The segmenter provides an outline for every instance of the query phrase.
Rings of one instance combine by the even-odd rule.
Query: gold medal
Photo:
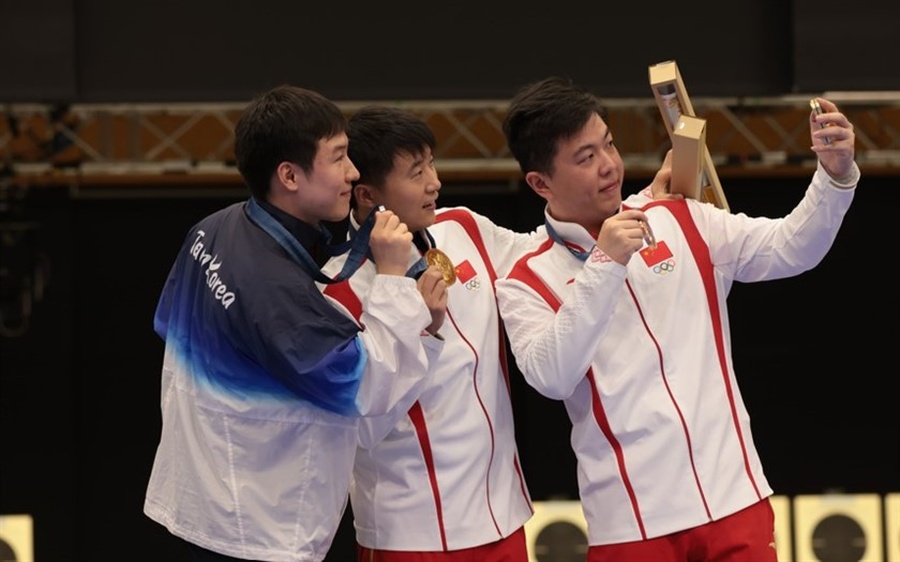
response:
[[[424,256],[426,263],[430,266],[435,265],[441,270],[443,279],[448,286],[452,285],[456,280],[456,274],[454,265],[446,254],[436,248],[432,248],[427,250]]]

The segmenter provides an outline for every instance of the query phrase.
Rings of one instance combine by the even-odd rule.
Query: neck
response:
[[[291,204],[292,200],[287,197],[280,197],[275,194],[270,193],[265,202],[283,212],[315,228],[319,228],[320,218],[311,216],[307,213],[303,213],[302,210]]]
[[[586,230],[592,237],[596,238],[603,223],[608,217],[605,217],[597,221],[587,221],[574,219],[562,216],[555,212],[549,204],[547,207],[547,214],[555,220],[561,222],[577,224]]]
[[[357,224],[361,224],[368,216],[372,209],[371,207],[359,206],[352,211],[355,220]]]

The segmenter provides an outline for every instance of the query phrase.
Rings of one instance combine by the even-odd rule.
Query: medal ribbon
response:
[[[333,246],[328,243],[331,239],[330,233],[321,223],[318,228],[326,242],[325,247],[329,255],[334,256],[340,255],[349,251],[349,256],[340,273],[333,279],[324,275],[308,252],[290,232],[258,203],[252,196],[248,202],[246,209],[248,217],[255,224],[261,228],[283,247],[292,258],[317,281],[326,284],[332,284],[345,280],[356,271],[363,262],[367,254],[369,237],[375,221],[375,214],[374,210],[366,217],[357,234],[352,239],[340,244]]]
[[[551,225],[550,222],[545,219],[545,226],[549,236],[554,240],[554,242],[559,244],[566,248],[570,253],[582,262],[586,261],[590,255],[590,251],[584,251],[578,250],[567,244],[555,230]]]
[[[411,277],[417,280],[428,267],[424,254],[428,249],[435,247],[435,242],[431,234],[425,228],[415,234],[420,236],[418,239],[414,238],[417,247],[423,255],[409,268],[406,274],[407,277]]]
[[[426,269],[428,265],[424,257],[424,253],[427,249],[435,247],[435,242],[433,237],[426,228],[415,233],[413,241],[423,255],[415,262],[410,266],[405,275],[417,280]],[[357,230],[351,221],[349,228],[349,236],[351,240],[354,240],[358,234]],[[367,249],[366,257],[374,262],[370,251]],[[362,232],[364,225],[358,229]]]

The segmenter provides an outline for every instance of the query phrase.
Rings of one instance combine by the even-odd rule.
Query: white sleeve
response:
[[[541,242],[546,239],[543,225],[528,233],[520,233],[495,224],[491,220],[484,216],[469,210],[476,222],[483,238],[491,260],[491,264],[499,278],[505,277],[519,258],[528,252],[536,249]]]
[[[423,387],[427,376],[430,358],[440,351],[441,345],[434,343],[429,344],[433,349],[427,350],[423,342],[429,338],[420,336],[432,319],[414,279],[393,275],[378,275],[370,264],[364,264],[348,281],[350,291],[346,298],[357,299],[362,310],[358,320],[347,304],[329,294],[327,285],[319,284],[319,289],[330,303],[361,326],[359,337],[367,353],[367,360],[356,398],[356,407],[362,417],[381,416],[393,412],[398,408],[408,408],[417,398]],[[329,261],[323,268],[327,276],[342,268],[345,255]]]
[[[496,286],[498,301],[516,363],[528,383],[545,397],[562,400],[569,397],[584,377],[599,343],[605,333],[621,293],[627,268],[614,262],[596,263],[588,260],[577,275],[569,293],[557,311],[536,290],[520,280],[507,278],[498,280]]]
[[[411,392],[408,392],[397,401],[396,405],[384,414],[375,416],[367,416],[360,419],[358,430],[358,444],[361,448],[368,449],[373,447],[383,440],[400,421],[407,415],[409,410],[418,399],[422,387],[418,387]],[[428,363],[433,365],[437,362],[444,345],[444,341],[426,333],[421,336]]]
[[[692,205],[691,210],[699,227],[707,233],[713,265],[724,271],[725,276],[743,282],[750,282],[783,278],[796,275],[815,267],[824,257],[831,247],[855,193],[853,186],[837,185],[820,166],[803,198],[791,212],[783,218],[749,217],[742,213],[730,214],[708,205]]]

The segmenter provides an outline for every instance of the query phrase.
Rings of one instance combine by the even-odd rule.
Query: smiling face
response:
[[[562,221],[578,223],[592,233],[598,232],[603,221],[617,212],[622,202],[621,192],[624,175],[624,165],[607,125],[598,114],[593,114],[583,128],[571,137],[558,140],[556,154],[553,160],[552,173],[530,172],[526,175],[526,180],[535,191],[548,202],[548,212],[554,218]]]
[[[321,220],[337,222],[346,218],[349,212],[351,189],[351,183],[359,178],[359,173],[347,155],[348,141],[347,136],[342,133],[335,136],[320,140],[311,171],[308,175],[296,164],[284,162],[279,172],[286,174],[281,182],[294,190],[289,212],[305,222],[315,225]]]
[[[426,146],[416,155],[404,150],[394,155],[393,166],[384,179],[383,185],[376,187],[365,184],[358,185],[356,195],[361,216],[365,217],[371,207],[382,205],[396,214],[407,226],[410,231],[415,232],[431,226],[435,220],[436,203],[441,186],[434,164],[434,159],[431,149]]]

